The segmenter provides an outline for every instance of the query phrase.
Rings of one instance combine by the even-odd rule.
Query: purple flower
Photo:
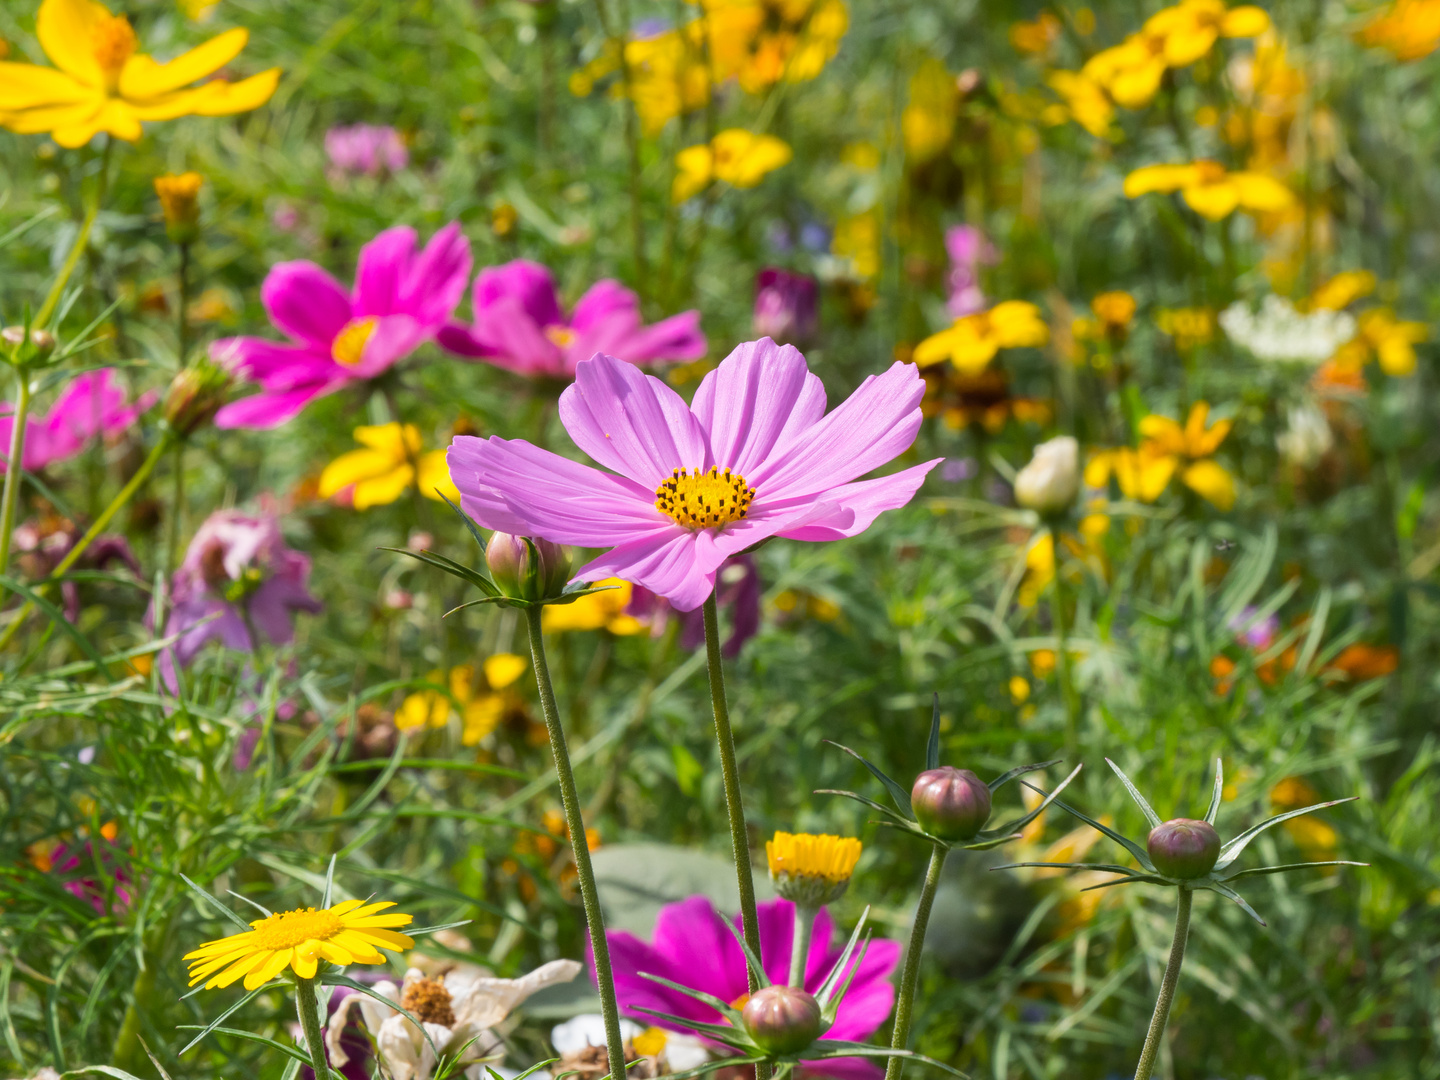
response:
[[[115,383],[113,369],[102,369],[79,376],[71,381],[44,417],[27,417],[22,463],[25,470],[37,471],[54,462],[76,456],[95,436],[118,436],[131,426],[157,399],[154,393],[144,394],[128,407],[124,390]],[[4,455],[8,450],[13,430],[13,403],[0,403],[0,473],[5,469]]]
[[[756,337],[769,337],[781,342],[802,342],[812,336],[818,328],[818,284],[815,278],[772,267],[761,269],[756,280],[756,295],[752,324]]]
[[[486,528],[574,545],[611,548],[576,572],[580,580],[619,577],[664,596],[680,612],[695,609],[712,593],[719,568],[727,558],[773,536],[816,542],[853,536],[865,530],[880,512],[906,505],[939,458],[888,476],[856,481],[908,449],[919,431],[924,383],[913,364],[895,363],[881,375],[871,376],[842,404],[827,415],[824,386],[795,348],[766,339],[741,345],[701,382],[690,407],[665,383],[603,353],[578,365],[575,382],[558,401],[560,418],[577,446],[613,472],[602,472],[521,441],[458,436],[446,458],[466,512]]]
[[[409,161],[409,155],[399,132],[391,126],[359,123],[354,125],[331,127],[325,135],[325,148],[333,171],[341,176],[350,175],[376,176],[384,172],[394,173],[405,168]]]
[[[1257,609],[1252,606],[1246,606],[1229,621],[1228,628],[1236,632],[1240,640],[1256,651],[1263,651],[1269,647],[1279,633],[1280,625],[1278,617],[1272,614],[1256,619]]]
[[[468,242],[454,222],[436,234],[421,252],[416,253],[417,233],[407,226],[383,231],[360,250],[354,290],[348,292],[322,268],[309,261],[282,262],[271,269],[260,293],[272,321],[294,343],[281,343],[250,337],[225,338],[211,346],[214,357],[263,387],[261,393],[224,406],[215,417],[220,428],[273,428],[295,417],[312,399],[332,392],[349,383],[378,376],[430,338],[445,324],[464,291],[472,263]]]
[[[717,605],[722,609],[729,607],[732,613],[731,632],[722,645],[722,654],[728,658],[737,656],[746,641],[758,633],[761,617],[761,584],[758,570],[750,554],[730,557],[720,569],[717,578]],[[653,637],[663,633],[672,608],[667,600],[643,587],[635,586],[625,613],[651,625]],[[698,649],[704,642],[703,614],[697,609],[678,614],[680,621],[680,645],[687,650]]]
[[[48,517],[28,521],[16,527],[12,535],[13,549],[22,568],[31,580],[40,580],[49,576],[80,539],[83,532],[67,519]],[[81,557],[79,567],[86,569],[102,569],[114,562],[120,562],[139,579],[142,569],[127,540],[121,535],[108,533],[97,536]],[[61,592],[66,618],[75,623],[80,614],[80,595],[78,585],[73,579],[61,582]]]
[[[981,265],[993,263],[997,257],[994,249],[978,228],[966,224],[946,229],[945,241],[951,264],[951,269],[948,278],[949,293],[947,308],[952,317],[959,318],[984,310],[987,301],[979,286],[979,269]]]
[[[50,872],[63,879],[60,886],[75,897],[87,903],[100,915],[106,914],[106,890],[103,881],[93,875],[96,857],[100,859],[113,884],[115,905],[118,912],[129,908],[133,896],[127,887],[132,883],[130,877],[116,862],[113,846],[109,841],[111,833],[107,833],[104,847],[97,850],[93,842],[87,839],[78,849],[72,849],[61,843],[49,854]]]
[[[581,362],[600,352],[637,364],[699,359],[706,352],[706,340],[699,327],[699,313],[690,310],[645,327],[636,295],[612,279],[600,280],[585,293],[567,318],[549,269],[529,260],[517,260],[481,271],[473,285],[473,326],[452,322],[436,335],[441,346],[458,355],[481,360],[524,376],[570,379]]]
[[[660,976],[732,1003],[748,992],[746,967],[740,947],[708,899],[698,896],[663,907],[657,917],[652,944],[623,931],[608,932],[617,996],[621,1008],[643,1024],[664,1023],[636,1010],[645,1008],[700,1022],[721,1023],[720,1015],[697,1000],[641,976],[642,972]],[[821,1038],[864,1041],[888,1018],[894,999],[894,988],[889,978],[901,955],[900,943],[884,939],[872,941],[839,1007],[835,1023]],[[773,982],[787,981],[794,928],[794,904],[779,899],[757,905],[762,964]],[[806,990],[817,992],[844,949],[833,940],[833,927],[826,908],[816,915],[804,983]],[[878,1076],[879,1068],[859,1058],[810,1063],[808,1069],[832,1075]]]
[[[274,515],[250,516],[230,509],[213,512],[195,535],[172,582],[171,611],[165,626],[165,636],[180,634],[175,653],[180,665],[188,665],[207,640],[218,639],[231,649],[251,651],[250,627],[277,644],[286,644],[293,638],[292,616],[294,611],[320,612],[321,603],[307,591],[310,557],[286,547]]]

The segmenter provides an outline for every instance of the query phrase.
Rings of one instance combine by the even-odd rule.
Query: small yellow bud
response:
[[[181,174],[167,174],[156,177],[153,182],[156,192],[160,199],[168,233],[173,242],[180,244],[192,243],[198,234],[198,195],[204,181],[200,174],[192,171]]]

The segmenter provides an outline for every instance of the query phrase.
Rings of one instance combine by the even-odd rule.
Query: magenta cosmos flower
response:
[[[580,362],[600,352],[637,364],[699,359],[706,352],[706,340],[699,327],[699,312],[688,311],[649,326],[643,324],[637,296],[614,280],[600,280],[583,295],[567,318],[551,273],[545,266],[526,260],[518,260],[480,272],[473,285],[473,326],[451,323],[437,335],[440,345],[459,356],[478,359],[525,376],[570,379]]]
[[[260,295],[274,325],[291,339],[291,344],[250,337],[224,339],[211,346],[216,359],[261,386],[261,393],[227,405],[215,417],[220,428],[273,428],[293,418],[312,400],[353,382],[377,377],[435,335],[448,319],[462,295],[472,266],[470,248],[457,223],[440,230],[417,254],[417,234],[408,226],[383,231],[360,250],[354,289],[348,292],[325,270],[308,260],[278,263],[267,276]]]
[[[394,173],[403,169],[409,164],[409,153],[399,132],[392,126],[360,123],[352,125],[331,127],[325,134],[324,146],[332,168],[339,176],[350,175],[377,176],[385,172]]]
[[[54,462],[70,458],[81,452],[92,438],[117,436],[128,429],[155,400],[154,393],[144,394],[132,404],[127,404],[125,392],[115,381],[113,369],[102,369],[79,376],[71,381],[44,417],[27,417],[22,462],[25,470],[37,471]],[[0,403],[0,472],[4,471],[4,455],[8,449],[13,429],[13,403]]]
[[[856,482],[910,447],[919,429],[925,385],[913,364],[894,363],[884,374],[869,377],[847,400],[827,415],[824,386],[796,349],[766,339],[741,345],[702,381],[690,407],[665,383],[614,357],[599,355],[578,365],[575,382],[559,398],[559,416],[578,447],[611,472],[600,471],[515,439],[456,437],[446,458],[466,512],[486,528],[573,545],[611,549],[576,572],[580,580],[620,577],[664,597],[680,612],[695,609],[712,593],[717,571],[727,558],[773,536],[814,542],[853,536],[865,530],[880,512],[906,505],[939,458],[894,474]]]
[[[651,944],[623,931],[608,931],[618,1005],[643,1025],[663,1022],[636,1009],[643,1008],[701,1022],[722,1023],[720,1015],[700,1001],[644,977],[642,973],[654,974],[733,1003],[748,993],[747,970],[741,948],[707,898],[698,896],[663,907],[658,915]],[[866,1041],[890,1014],[895,992],[890,977],[901,955],[901,944],[882,938],[871,942],[839,1007],[834,1025],[821,1038]],[[772,981],[783,984],[788,977],[794,927],[794,904],[779,899],[757,905],[762,964]],[[805,989],[817,992],[843,952],[843,942],[836,944],[829,914],[823,907],[816,916],[805,972]],[[879,1068],[865,1059],[845,1058],[812,1063],[811,1069],[833,1075],[879,1075]]]

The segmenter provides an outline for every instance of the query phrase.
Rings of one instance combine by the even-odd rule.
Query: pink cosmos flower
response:
[[[717,604],[722,613],[728,608],[732,614],[730,632],[722,644],[722,655],[731,659],[738,656],[745,642],[756,635],[760,629],[762,587],[758,569],[752,555],[742,554],[730,558],[717,573]],[[652,637],[661,637],[665,631],[672,609],[668,601],[638,585],[632,591],[632,597],[624,612],[650,625]],[[697,610],[679,613],[681,647],[692,651],[704,645],[703,615]]]
[[[271,269],[262,287],[261,298],[273,322],[294,343],[281,343],[250,337],[225,338],[212,345],[212,356],[261,386],[262,393],[226,405],[215,417],[220,428],[273,428],[293,418],[312,400],[353,382],[377,377],[429,339],[445,324],[463,293],[472,266],[471,248],[455,222],[438,232],[417,254],[417,234],[407,226],[383,231],[360,250],[354,289],[347,292],[332,276],[311,261],[282,262]]]
[[[651,944],[622,931],[607,931],[619,1007],[643,1025],[664,1023],[636,1008],[645,1008],[700,1022],[721,1023],[720,1016],[702,1002],[643,977],[642,972],[657,975],[732,1003],[748,992],[746,965],[739,945],[707,898],[698,895],[660,909]],[[864,1041],[886,1020],[892,1008],[895,990],[889,978],[901,955],[900,943],[880,938],[871,942],[841,1003],[834,1025],[820,1036],[825,1039]],[[762,964],[770,978],[779,984],[787,981],[794,929],[794,904],[779,899],[757,905]],[[805,988],[817,992],[843,952],[843,942],[836,943],[829,914],[823,907],[816,917],[805,972]],[[876,1076],[881,1069],[865,1059],[846,1058],[810,1063],[809,1070],[837,1076]],[[593,973],[593,957],[586,952]]]
[[[741,345],[702,381],[689,407],[667,384],[603,353],[578,364],[575,383],[559,397],[560,418],[577,446],[613,472],[602,472],[515,439],[456,437],[446,457],[465,511],[485,528],[573,545],[611,548],[576,572],[579,580],[620,577],[664,597],[680,612],[695,609],[712,593],[717,571],[727,558],[773,536],[815,541],[852,537],[866,529],[880,512],[906,505],[938,459],[880,478],[856,481],[908,449],[919,431],[924,383],[913,364],[894,363],[885,373],[869,377],[846,401],[827,415],[824,386],[796,349],[766,339]]]
[[[334,173],[341,175],[352,174],[375,176],[385,172],[398,172],[408,165],[409,155],[400,133],[392,126],[360,124],[332,127],[326,133],[324,143]]]
[[[978,228],[968,225],[960,225],[946,229],[945,242],[951,265],[948,280],[949,295],[946,306],[951,316],[957,319],[984,309],[986,305],[985,296],[979,285],[979,267],[996,262],[996,252],[988,240]]]
[[[124,389],[115,383],[113,369],[102,369],[79,376],[71,381],[46,415],[27,417],[22,463],[25,470],[37,471],[54,462],[72,457],[81,452],[92,438],[116,436],[128,429],[156,400],[155,393],[146,393],[128,406]],[[13,403],[0,403],[0,472],[4,472],[4,459],[13,431]]]
[[[600,280],[585,293],[567,318],[549,269],[529,260],[517,260],[481,271],[473,284],[473,326],[451,323],[436,336],[442,347],[460,356],[479,359],[524,376],[568,379],[574,376],[579,363],[600,351],[634,364],[700,359],[706,351],[706,340],[699,327],[699,313],[690,310],[645,327],[636,295],[612,279]]]

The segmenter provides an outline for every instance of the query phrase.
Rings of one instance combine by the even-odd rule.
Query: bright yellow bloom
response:
[[[1399,321],[1389,309],[1380,308],[1367,311],[1360,316],[1356,336],[1339,349],[1334,358],[1336,365],[1344,371],[1357,372],[1373,358],[1378,360],[1382,369],[1393,377],[1407,377],[1414,373],[1417,361],[1414,345],[1428,339],[1428,328],[1424,323]]]
[[[474,667],[468,664],[456,665],[447,675],[439,669],[428,673],[425,680],[438,684],[448,684],[450,697],[433,689],[409,694],[396,712],[394,722],[397,729],[407,731],[445,727],[453,711],[452,700],[459,703],[462,723],[462,744],[469,746],[477,744],[493,731],[515,700],[512,694],[500,693],[529,669],[529,662],[516,654],[500,653],[486,658],[482,666],[485,685],[477,686]]]
[[[142,136],[142,121],[168,120],[187,115],[222,116],[251,110],[265,103],[274,92],[281,71],[275,68],[236,83],[217,78],[193,88],[189,85],[231,63],[248,41],[248,31],[234,28],[162,65],[138,51],[138,41],[128,19],[91,0],[44,0],[37,15],[36,34],[54,68],[0,61],[0,125],[21,134],[49,133],[60,146],[81,147],[100,131],[133,143]]]
[[[868,281],[876,277],[880,271],[881,249],[881,223],[878,207],[863,212],[844,216],[837,221],[831,244],[831,253],[839,258],[847,261],[854,276],[863,281]]]
[[[646,625],[625,612],[633,593],[633,585],[615,577],[592,583],[598,586],[611,586],[605,590],[587,595],[571,603],[562,605],[546,605],[542,613],[542,626],[545,632],[554,633],[576,630],[605,629],[617,635],[632,635],[645,631]]]
[[[1346,271],[1337,274],[1315,290],[1310,299],[1310,308],[1318,310],[1341,310],[1357,299],[1364,297],[1374,292],[1377,282],[1375,275],[1368,271]]]
[[[788,163],[793,155],[789,145],[774,136],[753,133],[743,129],[733,128],[718,133],[710,143],[693,146],[679,151],[675,160],[678,171],[673,183],[672,196],[674,203],[682,202],[701,192],[714,180],[721,180],[740,188],[753,188],[770,172]]]
[[[1009,31],[1009,38],[1014,48],[1019,52],[1036,55],[1048,53],[1052,45],[1059,39],[1062,28],[1060,20],[1049,11],[1041,13],[1033,22],[1022,21],[1012,24]]]
[[[1125,447],[1095,452],[1087,464],[1084,475],[1086,486],[1103,489],[1114,475],[1123,497],[1145,503],[1154,503],[1165,490],[1173,476],[1178,463],[1176,458],[1143,445],[1140,449]]]
[[[1363,44],[1385,48],[1401,61],[1413,61],[1429,55],[1440,43],[1440,0],[1394,0],[1373,19],[1360,33],[1359,38]]]
[[[173,228],[193,227],[198,217],[197,198],[203,183],[203,177],[198,173],[191,171],[180,174],[165,174],[154,178],[153,186],[161,202],[162,210],[167,226]]]
[[[349,900],[325,909],[306,908],[271,915],[251,922],[252,930],[208,942],[183,957],[190,962],[190,986],[208,978],[205,989],[229,986],[243,976],[246,990],[254,990],[290,968],[299,978],[314,979],[320,958],[342,967],[352,964],[381,964],[387,962],[380,949],[398,952],[413,948],[413,939],[390,928],[408,925],[414,917],[400,913],[378,914],[395,903]]]
[[[1097,317],[1107,328],[1112,327],[1121,330],[1128,328],[1135,314],[1137,305],[1133,295],[1121,290],[1100,293],[1092,300],[1091,307]]]
[[[857,839],[829,835],[777,833],[765,845],[770,874],[777,891],[781,896],[797,903],[812,906],[832,902],[843,893],[852,876],[862,850],[862,843]]]
[[[948,146],[953,135],[957,117],[957,96],[955,79],[941,62],[930,56],[922,63],[911,78],[909,86],[909,103],[902,114],[902,131],[907,158],[913,164],[922,164],[936,157]]]
[[[356,440],[368,448],[343,454],[325,467],[319,481],[319,495],[327,499],[353,484],[353,507],[361,510],[394,502],[411,487],[418,467],[420,493],[439,502],[442,494],[457,504],[461,496],[450,477],[443,450],[422,453],[420,435],[415,425],[392,422],[388,424],[357,427],[353,433]]]
[[[1084,72],[1076,72],[1062,69],[1050,72],[1046,78],[1047,83],[1062,97],[1071,117],[1095,137],[1103,137],[1109,132],[1115,111],[1114,105],[1101,85]]]
[[[1141,420],[1139,429],[1146,442],[1142,448],[1156,457],[1170,457],[1176,464],[1182,482],[1222,511],[1227,511],[1233,506],[1236,494],[1234,477],[1211,457],[1232,429],[1233,421],[1221,420],[1207,427],[1209,404],[1202,401],[1193,406],[1183,427],[1171,418],[1153,414]]]
[[[1144,24],[1144,33],[1163,39],[1163,53],[1166,63],[1172,67],[1185,67],[1208,53],[1219,37],[1240,38],[1257,37],[1271,26],[1269,15],[1260,7],[1245,5],[1226,10],[1223,0],[1182,0],[1182,2],[1155,14]]]
[[[1205,308],[1181,308],[1177,309],[1163,309],[1157,313],[1156,324],[1162,332],[1174,339],[1176,346],[1181,349],[1188,349],[1207,342],[1213,338],[1215,329],[1215,317],[1213,312]]]
[[[1138,109],[1148,104],[1158,91],[1167,66],[1164,55],[1164,41],[1162,37],[1140,33],[1132,35],[1120,44],[1101,51],[1089,59],[1080,71],[1080,75],[1104,89],[1115,102],[1125,108]]]
[[[1188,205],[1198,213],[1211,220],[1221,220],[1237,209],[1260,213],[1282,211],[1294,203],[1294,196],[1287,187],[1269,176],[1252,172],[1229,172],[1216,161],[1199,160],[1189,164],[1145,166],[1132,172],[1125,178],[1124,191],[1127,197],[1134,198],[1153,192],[1164,193],[1179,191]]]
[[[839,43],[848,29],[848,9],[842,0],[703,0],[709,30],[711,59],[720,82],[734,76],[747,93],[758,93],[783,80],[791,83],[813,80],[838,50]]]
[[[956,370],[964,374],[972,374],[984,369],[1002,348],[1040,346],[1049,341],[1049,331],[1036,305],[1023,301],[1005,301],[986,311],[962,317],[949,328],[922,341],[914,350],[913,359],[922,369],[949,359]]]

